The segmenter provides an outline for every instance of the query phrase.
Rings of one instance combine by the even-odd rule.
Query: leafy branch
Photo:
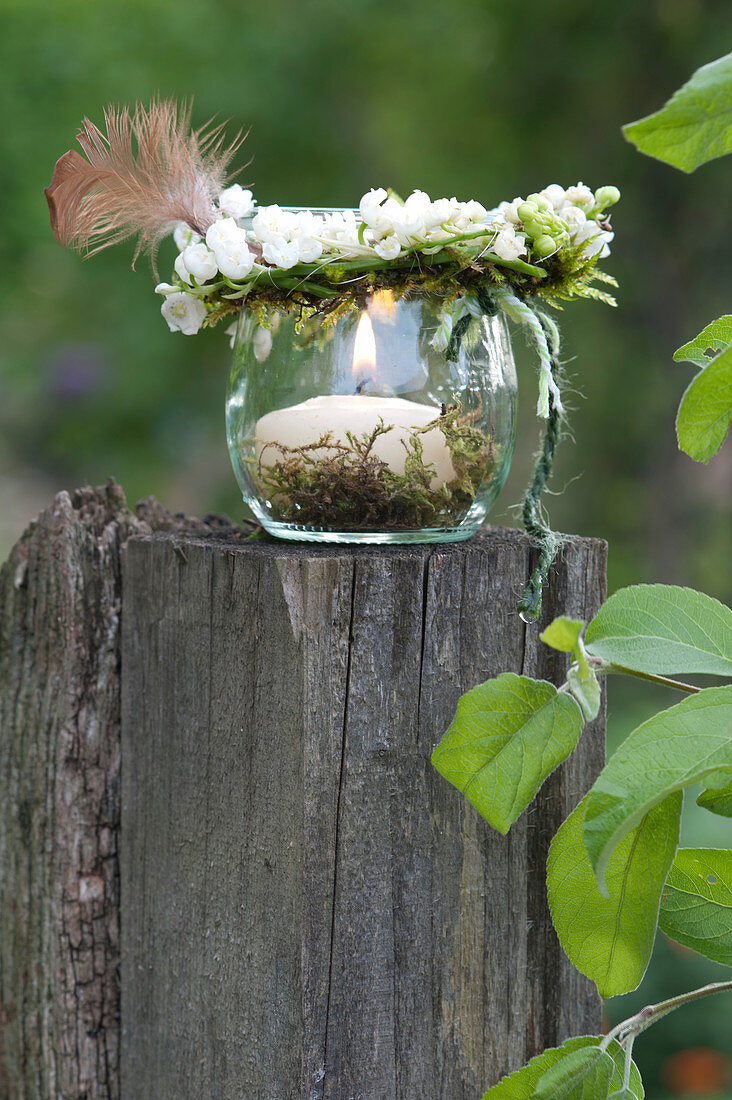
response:
[[[686,697],[642,724],[630,734],[599,775],[593,787],[559,829],[550,846],[547,867],[548,904],[560,942],[577,969],[593,980],[604,997],[628,992],[639,984],[647,967],[657,927],[681,943],[716,961],[732,963],[732,851],[678,848],[684,790],[700,781],[706,787],[698,803],[711,812],[732,817],[732,684],[701,688],[673,677],[700,674],[732,678],[732,610],[708,595],[677,586],[639,585],[617,591],[588,624],[562,615],[541,634],[544,643],[571,656],[566,681],[560,687],[507,672],[472,689],[459,701],[456,717],[433,753],[433,764],[499,832],[506,833],[532,800],[551,772],[575,750],[585,724],[597,717],[601,701],[600,676],[623,673],[677,688]],[[529,1092],[488,1090],[487,1097],[573,1097],[635,1096],[625,1059],[638,1028],[629,1033],[621,1065],[596,1054],[613,1054],[613,1044],[568,1045],[540,1056],[541,1082],[532,1069]],[[525,1079],[507,1078],[514,1090]]]
[[[598,716],[601,702],[600,675],[623,674],[679,690],[687,698],[650,718],[628,736],[552,840],[548,856],[547,885],[552,919],[565,952],[580,971],[592,979],[605,998],[635,989],[646,971],[657,927],[681,944],[717,962],[732,965],[732,850],[678,848],[683,795],[689,785],[704,785],[696,803],[714,814],[732,818],[732,684],[702,688],[675,677],[699,674],[732,678],[732,610],[705,594],[674,586],[640,585],[615,592],[589,624],[562,615],[542,633],[543,642],[571,656],[566,682],[560,687],[507,672],[474,688],[459,700],[456,717],[432,755],[433,764],[499,832],[506,833],[554,769],[575,749],[585,724]],[[602,1037],[582,1036],[547,1050],[487,1091],[484,1100],[642,1100],[644,1087],[632,1056],[634,1040],[656,1021],[693,1000],[732,989],[731,980],[698,989],[644,1009]],[[715,157],[732,152],[732,54],[699,69],[659,112],[623,128],[626,138],[644,152],[689,173]],[[676,423],[679,447],[696,460],[706,462],[722,447],[732,415],[732,314],[712,322],[673,356],[701,368],[682,397]]]
[[[732,152],[732,53],[698,69],[658,112],[623,127],[624,136],[642,152],[689,173],[708,161]],[[673,359],[693,362],[702,369],[689,385],[682,398],[676,424],[679,447],[693,459],[706,463],[722,447],[732,416],[732,316],[726,315],[708,324],[697,337],[677,350]]]
[[[482,1100],[642,1100],[644,1093],[640,1074],[632,1056],[635,1039],[651,1026],[680,1007],[704,997],[732,990],[732,981],[711,984],[645,1008],[635,1015],[621,1022],[605,1036],[585,1036],[568,1039],[562,1046],[546,1050],[516,1072],[505,1077],[485,1093]]]

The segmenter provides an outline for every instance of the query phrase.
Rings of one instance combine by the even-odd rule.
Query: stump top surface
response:
[[[462,555],[478,550],[493,550],[501,546],[523,551],[532,546],[530,537],[521,530],[499,526],[486,526],[471,538],[460,542],[446,543],[435,542],[416,544],[378,544],[356,545],[336,543],[303,542],[280,539],[248,537],[247,530],[224,522],[214,523],[209,520],[206,529],[188,529],[183,526],[175,530],[161,530],[133,535],[129,542],[171,542],[177,545],[215,547],[225,552],[253,554],[265,558],[285,557],[308,558],[341,558],[390,557],[423,560],[438,552]],[[565,535],[563,546],[589,549],[607,546],[603,539]]]

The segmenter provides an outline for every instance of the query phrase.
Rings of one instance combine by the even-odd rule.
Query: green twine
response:
[[[560,438],[563,410],[558,395],[559,389],[555,386],[544,395],[548,400],[548,414],[541,449],[538,454],[533,474],[522,503],[522,517],[524,529],[532,539],[538,551],[537,563],[529,579],[518,607],[518,613],[524,622],[533,623],[540,619],[543,589],[551,567],[564,540],[548,526],[543,515],[541,499],[552,470],[555,450]],[[531,310],[535,322],[527,314],[529,307],[523,302],[525,317],[535,328],[537,320],[545,337],[550,363],[551,375],[554,382],[558,381],[560,340],[557,325],[543,313]],[[458,360],[462,340],[470,322],[470,314],[456,320],[445,355],[450,360]],[[500,303],[484,288],[480,288],[476,296],[479,307],[486,316],[494,316],[498,311]]]
[[[538,455],[532,478],[523,500],[522,513],[524,528],[538,548],[538,561],[529,579],[518,607],[520,618],[527,623],[536,622],[541,614],[542,593],[550,569],[562,544],[562,538],[550,528],[544,520],[541,507],[541,497],[551,474],[555,450],[560,437],[562,414],[555,401],[554,395],[549,392],[549,411],[541,449]],[[557,327],[548,317],[537,311],[536,315],[545,334],[550,355],[552,374],[556,381],[558,371],[559,335]]]
[[[453,362],[458,362],[462,340],[470,324],[472,318],[470,314],[466,314],[458,319],[454,324],[448,344],[444,354],[446,359]]]

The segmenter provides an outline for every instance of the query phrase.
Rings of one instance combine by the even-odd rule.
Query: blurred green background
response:
[[[610,540],[610,587],[650,580],[689,584],[728,599],[732,545],[728,512],[732,446],[701,468],[676,451],[673,415],[692,368],[671,362],[673,350],[729,307],[730,164],[719,160],[688,177],[641,156],[622,140],[619,126],[656,108],[699,66],[732,48],[729,0],[617,0],[611,7],[570,0],[450,0],[360,0],[271,0],[270,4],[191,0],[2,0],[0,46],[0,219],[0,556],[56,490],[116,476],[132,501],[152,492],[173,510],[243,512],[224,442],[223,407],[229,344],[220,330],[191,339],[166,331],[146,262],[129,271],[132,247],[123,245],[86,262],[54,244],[43,195],[57,157],[70,147],[83,114],[100,121],[103,104],[168,95],[193,98],[196,125],[215,115],[251,131],[242,157],[252,161],[239,177],[263,203],[352,205],[372,185],[478,199],[489,206],[553,183],[618,184],[624,196],[614,212],[616,241],[605,267],[621,281],[620,310],[578,301],[561,316],[568,369],[573,378],[574,442],[565,444],[557,465],[550,511],[558,528]],[[683,1045],[707,1046],[730,1055],[728,1003],[699,1004],[650,1032],[637,1046],[651,1100],[685,1094],[661,1084],[664,1063]],[[493,519],[513,525],[536,442],[534,365],[518,337],[523,407],[515,466]],[[711,967],[661,945],[646,1000],[706,979]],[[610,736],[613,744],[664,701],[658,695],[612,684]],[[688,843],[727,844],[723,820],[691,811]],[[161,276],[167,276],[173,250],[161,250]],[[610,1004],[612,1018],[630,1006]]]

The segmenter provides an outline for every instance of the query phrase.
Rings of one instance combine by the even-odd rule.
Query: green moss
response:
[[[257,465],[257,477],[274,506],[275,519],[310,527],[329,527],[341,530],[434,528],[454,526],[464,518],[475,499],[480,486],[489,480],[496,466],[496,450],[491,439],[473,425],[479,413],[462,417],[460,406],[451,406],[432,422],[408,434],[404,474],[395,473],[373,450],[377,439],[394,428],[381,420],[371,432],[358,436],[348,433],[346,444],[337,442],[327,433],[313,443],[299,448],[275,447],[281,457],[270,463],[265,449]],[[436,472],[433,465],[425,460],[421,436],[437,427],[444,433],[456,476],[450,483],[431,488]]]

